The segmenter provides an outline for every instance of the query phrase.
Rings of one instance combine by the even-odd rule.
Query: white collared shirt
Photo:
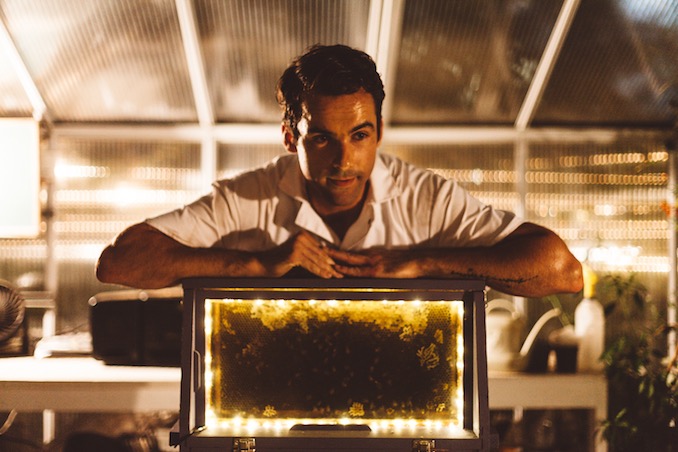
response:
[[[292,154],[278,157],[264,167],[247,172],[233,178],[215,182],[211,193],[182,208],[148,220],[149,224],[183,244],[193,247],[217,247],[253,251],[269,249],[284,242],[303,229],[315,234],[318,238],[346,250],[357,250],[369,248],[489,246],[506,237],[522,223],[513,213],[493,208],[478,201],[456,183],[426,170],[420,169],[391,156],[379,153],[370,180],[369,191],[362,212],[341,241],[325,223],[309,203],[296,155]]]

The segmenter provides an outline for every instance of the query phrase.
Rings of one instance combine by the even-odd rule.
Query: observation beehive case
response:
[[[182,366],[182,449],[203,450],[207,441],[237,450],[300,450],[314,443],[313,450],[368,450],[421,450],[415,444],[423,441],[431,451],[447,442],[464,446],[457,450],[481,450],[482,440],[479,430],[477,396],[475,346],[464,348],[476,331],[474,307],[484,301],[484,283],[476,281],[424,280],[316,280],[262,279],[228,280],[201,279],[185,281],[185,311],[192,319],[190,336],[184,335],[184,362]]]

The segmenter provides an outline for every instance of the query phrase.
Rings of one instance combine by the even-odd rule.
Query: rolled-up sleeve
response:
[[[170,237],[185,245],[193,247],[211,247],[220,242],[222,236],[225,232],[224,226],[228,227],[230,223],[223,220],[230,218],[230,222],[236,221],[236,216],[223,214],[227,212],[232,213],[233,206],[229,204],[224,191],[215,184],[211,193],[202,197],[195,201],[178,209],[166,213],[156,217],[147,219],[146,223],[154,227]]]

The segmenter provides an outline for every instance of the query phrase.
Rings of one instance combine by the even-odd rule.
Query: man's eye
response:
[[[313,142],[316,144],[325,144],[328,140],[327,136],[323,135],[316,135],[312,137]]]
[[[369,137],[369,134],[365,132],[356,132],[354,135],[354,139],[360,141],[365,139]]]

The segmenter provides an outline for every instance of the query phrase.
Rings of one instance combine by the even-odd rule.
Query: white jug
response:
[[[486,324],[487,346],[488,369],[498,371],[521,371],[525,369],[536,338],[548,321],[561,315],[560,309],[554,308],[542,315],[535,324],[527,336],[525,342],[521,344],[522,333],[525,327],[525,319],[516,309],[513,302],[503,299],[496,299],[486,303]]]

